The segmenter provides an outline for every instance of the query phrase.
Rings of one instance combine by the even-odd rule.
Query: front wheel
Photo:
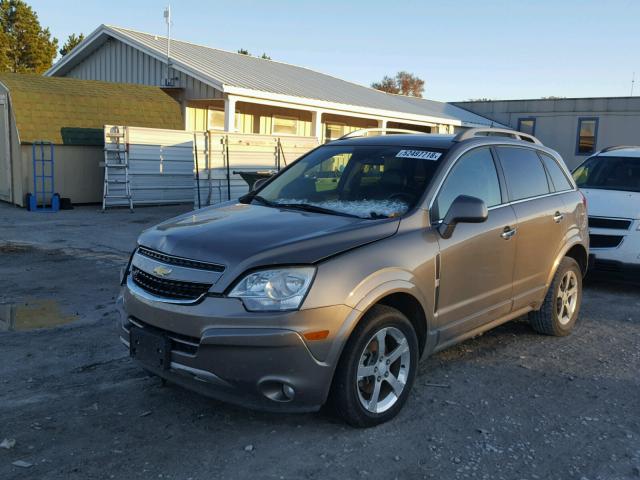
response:
[[[406,401],[413,384],[417,370],[419,351],[417,336],[411,322],[399,310],[383,305],[376,305],[368,312],[352,334],[343,352],[334,377],[330,400],[337,412],[347,423],[357,427],[369,427],[388,421],[398,413]]]
[[[565,257],[561,261],[540,310],[529,313],[529,319],[532,326],[537,332],[549,335],[560,336],[568,335],[573,328],[578,318],[582,296],[582,273],[578,264],[573,258]]]

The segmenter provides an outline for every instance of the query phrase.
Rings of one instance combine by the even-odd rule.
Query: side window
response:
[[[570,190],[573,188],[571,184],[567,178],[564,172],[555,159],[548,155],[539,152],[539,154],[542,159],[545,166],[547,170],[550,175],[552,182],[556,192]]]
[[[526,134],[535,135],[536,118],[518,118],[518,126],[517,130]]]
[[[482,199],[488,207],[496,206],[502,203],[500,186],[492,155],[489,148],[478,148],[464,154],[457,162],[447,176],[435,202],[434,217],[439,220],[443,219],[455,199],[460,195],[468,195]]]
[[[578,118],[578,128],[576,146],[576,155],[592,155],[595,151],[597,140],[598,122],[598,118]]]
[[[516,147],[505,147],[496,147],[503,169],[507,185],[510,195],[512,201],[524,199],[550,193],[550,190],[546,173],[539,157],[535,151],[528,148]]]

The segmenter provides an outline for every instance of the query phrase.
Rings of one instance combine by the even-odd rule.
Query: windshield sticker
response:
[[[414,158],[419,159],[430,160],[434,161],[439,159],[443,155],[439,152],[437,152],[418,150],[400,150],[396,156],[398,158]]]

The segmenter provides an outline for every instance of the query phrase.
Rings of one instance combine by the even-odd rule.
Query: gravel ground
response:
[[[400,416],[390,423],[368,430],[350,429],[326,412],[302,415],[281,415],[253,412],[217,402],[148,377],[132,363],[118,340],[114,304],[119,269],[138,232],[147,225],[178,212],[181,208],[140,210],[132,215],[121,211],[97,215],[94,207],[44,218],[0,206],[0,304],[14,304],[24,328],[47,318],[56,327],[0,333],[0,452],[0,479],[190,479],[236,478],[295,479],[302,478],[567,479],[640,479],[640,286],[593,277],[586,284],[581,318],[573,335],[562,339],[536,335],[522,319],[423,360],[412,395]]]

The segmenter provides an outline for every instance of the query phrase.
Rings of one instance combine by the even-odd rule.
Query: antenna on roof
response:
[[[165,86],[174,86],[174,80],[170,77],[171,61],[171,27],[172,23],[171,18],[171,8],[169,4],[165,9],[163,14],[165,22],[167,26],[167,74],[165,80]]]

